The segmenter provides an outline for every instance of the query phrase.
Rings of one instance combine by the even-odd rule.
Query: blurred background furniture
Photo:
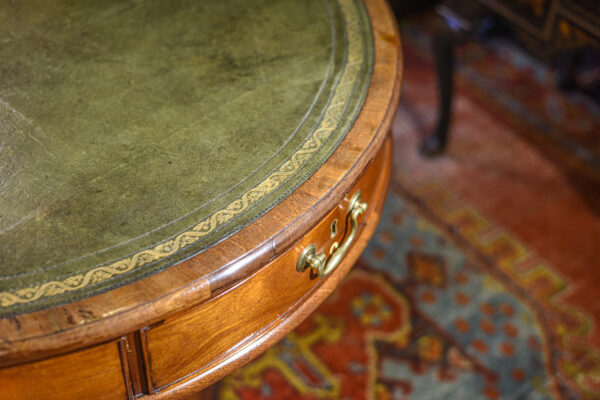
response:
[[[391,5],[400,21],[408,16],[434,9],[445,24],[434,24],[431,45],[439,89],[439,102],[436,128],[420,145],[421,153],[426,156],[433,156],[444,151],[447,144],[451,118],[455,48],[458,43],[468,38],[485,42],[494,37],[510,38],[529,53],[554,67],[557,85],[562,89],[582,92],[600,102],[600,0],[577,1],[571,0],[489,0],[410,1],[394,0]],[[600,133],[593,133],[589,138],[576,138],[566,135],[548,135],[547,139],[553,145],[566,148],[586,166],[596,170],[600,169],[600,153],[596,144],[600,141]]]

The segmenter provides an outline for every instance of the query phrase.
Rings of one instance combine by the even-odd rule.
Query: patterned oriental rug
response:
[[[446,154],[434,160],[423,160],[416,151],[420,139],[433,128],[436,94],[430,61],[421,51],[417,41],[405,34],[406,63],[403,98],[394,127],[396,170],[379,228],[356,266],[329,299],[291,334],[257,359],[220,382],[215,397],[224,400],[279,399],[374,399],[378,400],[487,399],[600,399],[600,336],[596,326],[600,313],[598,294],[600,258],[600,193],[592,186],[574,182],[572,172],[521,133],[539,130],[539,111],[533,121],[518,117],[509,109],[500,112],[498,98],[509,99],[515,86],[505,85],[502,96],[487,93],[466,77],[460,68],[451,145]],[[534,62],[510,47],[503,47],[519,65],[499,64],[493,68],[530,68]],[[555,99],[552,105],[569,104],[569,96],[556,92],[548,82],[537,88]],[[570,122],[568,114],[563,114],[563,122],[552,121],[555,130]],[[595,113],[585,117],[595,131]],[[477,73],[477,65],[468,70],[469,75]],[[482,76],[491,68],[483,63]],[[527,103],[519,103],[518,112]]]

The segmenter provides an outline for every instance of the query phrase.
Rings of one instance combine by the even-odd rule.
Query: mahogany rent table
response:
[[[0,399],[178,399],[196,395],[282,338],[322,302],[353,265],[375,229],[389,183],[392,153],[389,129],[398,100],[401,64],[397,28],[385,0],[177,0],[75,2],[61,0],[0,3],[0,374]]]

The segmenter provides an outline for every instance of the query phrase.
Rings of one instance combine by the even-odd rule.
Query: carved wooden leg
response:
[[[439,88],[438,118],[436,130],[422,142],[420,146],[420,150],[422,154],[428,157],[437,155],[443,152],[448,141],[448,135],[451,117],[453,86],[454,60],[455,32],[449,30],[441,32],[434,36],[433,41],[433,51],[435,65]]]

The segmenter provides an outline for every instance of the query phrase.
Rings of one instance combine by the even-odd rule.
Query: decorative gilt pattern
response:
[[[360,71],[363,58],[363,38],[361,34],[357,11],[352,0],[338,0],[346,23],[347,45],[347,63],[320,125],[312,134],[299,150],[294,153],[281,167],[260,184],[247,192],[224,208],[197,224],[189,231],[183,233],[171,240],[105,266],[95,268],[85,273],[71,276],[63,280],[46,282],[40,285],[11,291],[0,292],[0,307],[6,308],[14,305],[32,302],[44,297],[49,297],[84,288],[89,285],[98,283],[168,257],[193,244],[247,209],[254,203],[270,193],[296,172],[311,156],[319,150],[335,129],[339,120],[343,114],[345,106],[353,89],[355,79]]]

